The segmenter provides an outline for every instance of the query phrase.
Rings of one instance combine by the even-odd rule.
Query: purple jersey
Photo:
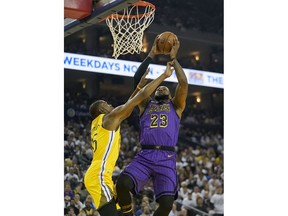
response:
[[[171,101],[167,102],[163,102],[159,103],[154,101],[150,101],[147,107],[144,112],[140,118],[140,144],[147,145],[175,146],[176,146],[178,139],[179,128],[179,124],[180,120],[175,110]]]

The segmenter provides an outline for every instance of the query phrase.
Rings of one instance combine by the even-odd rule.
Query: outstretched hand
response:
[[[171,61],[172,62],[167,62],[165,72],[164,70],[164,74],[166,77],[167,78],[171,76],[173,71],[174,71],[174,66],[173,68],[174,63]]]
[[[171,59],[172,59],[176,58],[180,45],[180,41],[176,38],[175,37],[173,44],[170,54]]]

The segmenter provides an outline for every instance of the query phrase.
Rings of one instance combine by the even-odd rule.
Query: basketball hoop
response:
[[[113,47],[114,51],[112,56],[116,59],[121,55],[124,55],[129,53],[134,54],[135,52],[139,54],[143,50],[143,46],[142,39],[143,41],[144,30],[151,24],[154,19],[155,9],[156,9],[154,5],[148,2],[143,1],[139,1],[124,9],[121,15],[117,12],[105,18],[106,19],[106,23],[110,30],[114,41]]]

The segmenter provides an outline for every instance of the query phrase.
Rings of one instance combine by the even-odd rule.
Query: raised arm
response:
[[[150,70],[150,68],[148,68],[144,74],[142,76],[136,88],[132,94],[131,95],[129,99],[133,98],[139,91],[140,90],[145,86],[148,80],[147,81],[146,77]]]
[[[160,84],[162,82],[167,78],[171,76],[173,70],[172,67],[172,62],[168,62],[167,65],[165,72],[159,76],[159,77],[152,81],[148,84],[142,89],[132,98],[128,100],[125,104],[119,106],[112,110],[109,114],[105,115],[103,121],[103,125],[106,129],[111,130],[116,130],[121,123],[121,122],[130,116],[134,108],[142,101],[148,98],[155,90]]]
[[[170,56],[173,62],[174,68],[175,69],[178,82],[178,85],[177,85],[174,98],[172,100],[173,103],[177,113],[180,118],[184,110],[186,105],[186,100],[188,92],[188,83],[187,78],[181,66],[176,57],[177,57],[177,53],[180,46],[180,42],[176,39],[173,46],[171,51]]]
[[[145,78],[147,74],[148,74],[147,69],[149,65],[152,61],[155,55],[162,54],[164,54],[157,50],[157,43],[159,39],[159,33],[155,38],[151,49],[148,55],[145,59],[140,65],[137,70],[134,76],[134,91],[131,96],[130,98],[131,98],[140,90],[144,87],[147,82],[147,80],[145,83]],[[143,100],[139,106],[141,106],[145,107],[147,103],[151,100],[149,96],[147,99]],[[144,72],[146,71],[147,73]],[[144,80],[143,78],[144,75]]]
[[[161,54],[163,53],[159,52],[156,45],[158,40],[159,40],[159,36],[158,34],[154,40],[152,47],[148,55],[140,65],[137,70],[134,76],[134,89],[137,89],[137,84],[138,86],[139,82],[147,69],[149,65],[152,61],[155,55]],[[144,87],[140,85],[139,87],[141,88]]]

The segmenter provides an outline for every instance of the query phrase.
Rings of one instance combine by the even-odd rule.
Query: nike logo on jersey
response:
[[[168,155],[168,158],[170,158],[174,155],[172,154],[173,155]]]

